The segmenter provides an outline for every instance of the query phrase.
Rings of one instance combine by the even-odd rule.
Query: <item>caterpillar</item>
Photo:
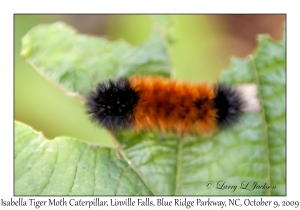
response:
[[[197,133],[202,134],[224,128],[232,125],[236,123],[242,114],[248,111],[256,111],[260,108],[256,95],[256,90],[252,85],[234,87],[221,84],[195,83],[179,81],[178,80],[152,76],[133,76],[129,78],[122,78],[99,83],[95,89],[90,92],[86,99],[87,112],[93,121],[112,131],[127,129],[133,129],[137,131],[146,131],[159,130],[163,132],[171,132],[181,134],[190,134]],[[251,94],[245,94],[249,88]]]

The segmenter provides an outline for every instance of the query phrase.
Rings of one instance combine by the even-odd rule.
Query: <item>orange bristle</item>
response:
[[[165,132],[176,132],[180,134],[187,133],[199,132],[203,133],[217,129],[216,120],[216,111],[213,107],[213,99],[215,95],[213,86],[205,83],[197,84],[181,82],[175,80],[156,77],[145,77],[135,76],[129,79],[131,88],[138,92],[140,97],[134,111],[134,115],[135,119],[134,128],[139,131],[142,130],[161,130]]]

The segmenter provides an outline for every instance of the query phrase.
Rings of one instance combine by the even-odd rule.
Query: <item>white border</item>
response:
[[[300,105],[299,100],[299,81],[300,76],[299,53],[300,45],[299,47],[300,32],[299,28],[300,18],[296,1],[259,1],[255,0],[251,1],[181,1],[159,1],[155,0],[149,1],[121,1],[112,0],[103,2],[99,1],[84,1],[80,4],[68,1],[34,1],[3,1],[0,6],[1,16],[0,20],[1,30],[0,40],[1,52],[1,68],[0,72],[1,86],[1,102],[0,116],[1,128],[0,165],[1,169],[0,188],[0,198],[9,199],[13,196],[13,109],[13,19],[13,13],[116,13],[210,13],[287,13],[287,101],[287,170],[287,197],[265,197],[264,200],[294,200],[299,199],[298,193],[300,189],[300,183],[298,178],[300,173],[299,160],[299,144],[300,140],[299,129],[299,110]],[[214,200],[227,200],[231,197],[213,197]]]

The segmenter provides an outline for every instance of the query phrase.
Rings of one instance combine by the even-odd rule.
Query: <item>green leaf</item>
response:
[[[95,87],[100,81],[104,81],[113,78],[132,75],[137,73],[147,75],[152,74],[166,76],[170,76],[171,68],[167,54],[167,50],[163,35],[157,31],[161,29],[158,27],[147,41],[138,46],[133,46],[123,40],[109,41],[103,38],[80,35],[71,27],[61,22],[53,24],[36,26],[23,37],[21,55],[43,75],[51,81],[63,88],[67,93],[76,94],[80,96],[86,96],[92,87]]]
[[[262,104],[262,109],[260,113],[244,115],[239,124],[231,129],[224,130],[211,137],[204,138],[197,136],[183,138],[175,135],[164,135],[157,133],[148,133],[137,135],[131,132],[126,133],[122,132],[116,134],[117,139],[119,140],[127,158],[131,160],[154,194],[159,195],[285,195],[286,191],[285,126],[285,40],[276,43],[266,36],[260,36],[259,45],[253,56],[247,59],[234,59],[230,68],[223,73],[221,81],[230,84],[238,84],[253,83],[257,85],[259,90],[259,97]],[[217,188],[237,186],[236,190],[222,190]],[[213,189],[208,189],[208,182],[214,183]],[[264,186],[266,183],[266,187],[252,189],[256,186]]]
[[[263,139],[265,146],[265,150],[268,155],[266,162],[269,165],[266,172],[268,176],[268,183],[278,186],[268,194],[275,195],[286,195],[286,93],[286,59],[285,61],[286,55],[285,34],[283,40],[278,43],[274,42],[271,38],[265,35],[260,35],[258,39],[259,41],[258,47],[250,58],[246,60],[234,60],[232,66],[246,65],[249,68],[241,68],[239,75],[249,75],[249,77],[244,76],[236,77],[235,74],[238,70],[235,68],[231,71],[224,72],[222,81],[234,84],[243,83],[253,83],[257,84],[259,92],[259,97],[262,105],[262,109],[260,114],[263,120],[262,131],[263,129]]]
[[[27,126],[19,122],[15,122],[15,151],[14,155],[15,161],[15,195],[150,195],[152,194],[137,174],[123,158],[118,158],[116,150],[86,144],[74,139],[67,137],[58,137],[51,141],[44,138],[41,133],[37,133]]]
[[[246,59],[234,59],[229,69],[223,73],[221,81],[232,85],[247,83],[253,83],[257,85],[259,92],[259,97],[262,108],[260,112],[242,116],[239,124],[231,128],[223,130],[211,136],[178,136],[174,134],[162,134],[158,132],[136,133],[130,131],[113,133],[119,150],[123,157],[130,162],[130,167],[135,170],[154,195],[286,195],[285,131],[285,39],[278,43],[274,42],[268,36],[260,36],[258,47],[253,55]],[[168,22],[162,17],[156,17],[159,27],[154,27],[152,36],[142,45],[134,47],[122,41],[111,42],[100,38],[95,38],[76,34],[74,30],[63,24],[41,25],[31,30],[23,39],[22,55],[43,75],[56,84],[64,87],[65,91],[78,94],[83,97],[90,88],[94,87],[97,82],[113,77],[128,76],[137,73],[169,76],[171,68],[167,50],[168,29],[163,27],[169,26]],[[254,189],[255,183],[263,187]],[[227,189],[217,189],[222,187],[227,187]],[[62,177],[66,176],[62,173]]]

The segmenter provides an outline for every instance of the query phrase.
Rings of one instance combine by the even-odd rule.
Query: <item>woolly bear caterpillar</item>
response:
[[[259,110],[259,103],[256,97],[256,86],[246,85],[235,87],[227,86],[220,84],[195,83],[183,82],[172,79],[158,77],[134,76],[129,78],[122,78],[98,84],[95,90],[92,90],[87,98],[86,104],[88,109],[88,113],[93,121],[111,130],[133,129],[137,131],[148,130],[160,130],[164,132],[174,132],[179,134],[190,133],[199,133],[201,134],[234,124],[244,112]]]

